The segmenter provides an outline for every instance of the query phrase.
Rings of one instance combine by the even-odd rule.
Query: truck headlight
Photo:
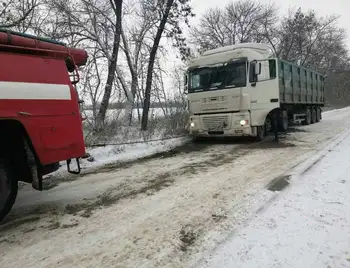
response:
[[[240,123],[241,126],[243,126],[248,124],[248,120],[241,120]]]
[[[190,127],[195,127],[195,123],[193,122],[191,122],[190,125]]]

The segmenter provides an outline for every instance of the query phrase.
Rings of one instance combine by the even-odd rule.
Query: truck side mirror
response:
[[[186,73],[184,76],[184,92],[182,93],[187,94],[188,92],[188,77]]]
[[[256,86],[257,80],[257,75],[258,69],[257,65],[258,65],[256,60],[250,62],[250,81],[252,86]]]

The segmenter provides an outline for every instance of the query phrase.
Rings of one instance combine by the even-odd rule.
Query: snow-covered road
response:
[[[112,164],[97,171],[87,172],[79,177],[69,177],[58,180],[59,184],[52,185],[43,193],[33,191],[28,187],[22,189],[7,223],[0,227],[0,267],[179,267],[194,267],[202,258],[206,256],[232,232],[241,228],[274,194],[266,189],[271,181],[282,176],[296,166],[304,162],[329,143],[337,136],[350,128],[350,108],[325,113],[322,122],[305,127],[297,126],[278,144],[271,141],[260,143],[244,143],[188,144],[163,154],[143,160],[120,164]],[[271,186],[278,187],[278,182]]]
[[[350,131],[341,137],[342,141],[309,169],[300,175],[296,175],[292,177],[290,186],[269,204],[261,213],[257,213],[247,224],[247,226],[236,232],[212,254],[201,262],[197,267],[206,268],[204,267],[237,268],[244,267],[248,268],[279,267],[303,268],[326,267],[350,267],[350,153]]]

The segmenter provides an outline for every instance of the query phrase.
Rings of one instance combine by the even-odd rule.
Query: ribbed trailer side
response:
[[[279,86],[280,92],[280,100],[281,104],[298,104],[313,105],[324,106],[324,76],[319,73],[283,60],[278,59]]]

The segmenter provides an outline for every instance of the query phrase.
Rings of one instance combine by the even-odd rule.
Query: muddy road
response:
[[[249,141],[225,141],[189,143],[168,152],[155,155],[141,160],[118,164],[112,164],[94,171],[86,171],[80,176],[71,176],[63,178],[49,179],[45,182],[46,190],[42,193],[33,191],[27,185],[21,189],[16,203],[6,222],[0,228],[0,267],[191,267],[231,232],[239,227],[258,210],[269,197],[272,190],[279,190],[288,185],[288,181],[284,176],[285,172],[303,161],[325,146],[334,137],[350,127],[350,108],[324,114],[321,123],[305,127],[296,126],[276,144],[271,138],[261,143],[253,143]]]

